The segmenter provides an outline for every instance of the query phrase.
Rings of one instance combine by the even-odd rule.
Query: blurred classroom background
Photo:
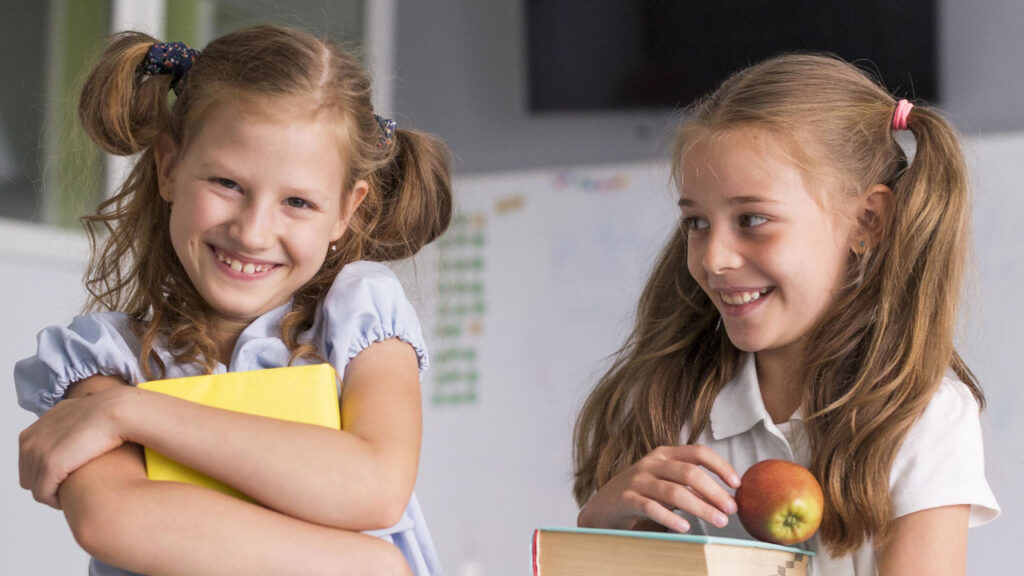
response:
[[[530,574],[530,532],[537,526],[574,525],[570,438],[575,412],[626,333],[648,267],[675,220],[667,151],[678,108],[737,68],[783,49],[830,50],[875,69],[898,94],[939,104],[965,135],[975,188],[975,268],[959,347],[983,384],[990,404],[985,416],[987,471],[1004,513],[997,521],[970,533],[969,574],[1006,573],[1015,534],[1024,528],[1024,453],[1019,444],[1024,395],[1015,378],[1024,308],[1014,290],[1024,283],[1024,262],[1015,250],[1024,240],[1017,218],[1024,215],[1024,117],[1014,104],[1023,92],[1024,4],[1013,0],[965,3],[948,0],[825,2],[558,0],[0,0],[0,307],[0,373],[8,374],[8,392],[0,409],[0,511],[0,552],[11,575],[84,574],[87,563],[58,512],[38,504],[18,486],[16,435],[35,419],[14,402],[13,364],[34,351],[36,331],[49,324],[67,324],[84,302],[81,280],[88,248],[77,219],[111,191],[127,164],[92,150],[75,119],[77,88],[109,32],[131,28],[198,48],[227,30],[267,21],[301,27],[357,50],[375,77],[375,108],[401,126],[435,132],[453,151],[458,212],[448,234],[411,261],[395,265],[425,325],[434,366],[424,379],[425,435],[418,492],[447,573],[453,576],[509,576]]]

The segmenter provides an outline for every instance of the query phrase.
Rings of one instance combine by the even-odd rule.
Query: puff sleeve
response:
[[[925,411],[909,432],[894,461],[890,477],[890,482],[895,517],[934,507],[963,504],[970,505],[970,527],[988,523],[999,514],[1000,509],[985,477],[982,433],[978,403],[964,383],[946,378],[936,392]]]
[[[68,327],[52,326],[45,328],[37,335],[37,355],[21,360],[15,365],[14,376],[19,405],[41,416],[63,398],[67,388],[70,384],[98,374],[120,376],[133,385],[141,379],[136,352],[124,335],[129,333],[126,315],[113,313],[102,313],[76,317]]]
[[[380,263],[360,261],[346,265],[337,276],[322,305],[321,349],[339,374],[343,374],[348,362],[369,345],[382,340],[397,338],[411,345],[416,352],[420,375],[429,368],[429,360],[419,320],[398,279],[390,269]]]

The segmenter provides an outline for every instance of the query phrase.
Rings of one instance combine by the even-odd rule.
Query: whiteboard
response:
[[[987,477],[1002,508],[1001,516],[993,522],[969,533],[968,574],[1004,574],[1014,560],[1020,534],[1024,531],[1024,452],[1021,441],[1024,436],[1024,389],[1016,376],[1020,369],[1016,364],[1024,344],[1021,329],[1024,325],[1024,303],[1017,291],[1024,281],[1024,260],[1021,250],[1024,245],[1024,228],[1020,224],[1024,215],[1024,196],[1020,193],[1024,178],[1024,134],[1009,134],[970,139],[968,143],[968,159],[975,184],[974,223],[976,268],[970,281],[973,286],[965,298],[962,354],[981,382],[988,404],[983,420]]]
[[[447,573],[457,576],[529,574],[531,530],[540,525],[575,525],[576,508],[571,496],[571,432],[576,412],[607,359],[623,341],[644,279],[663,241],[678,220],[667,167],[658,163],[457,178],[455,186],[459,212],[447,234],[419,257],[413,273],[403,274],[424,325],[433,364],[424,381],[425,427],[418,493]]]

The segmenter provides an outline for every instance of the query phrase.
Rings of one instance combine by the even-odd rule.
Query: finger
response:
[[[683,533],[690,531],[690,525],[688,521],[660,503],[650,498],[638,497],[639,503],[637,507],[643,516],[671,530]]]
[[[730,463],[723,458],[713,450],[704,445],[684,445],[680,446],[665,447],[661,454],[665,459],[699,464],[721,478],[725,483],[733,488],[738,488],[740,484],[740,477]]]
[[[42,479],[39,483],[33,490],[33,497],[39,502],[60,510],[60,505],[57,491],[59,487],[59,483],[49,479]]]
[[[644,488],[644,493],[661,503],[665,507],[684,511],[711,524],[721,528],[728,524],[728,515],[732,512],[726,512],[700,495],[689,484],[657,478],[650,481],[649,485]],[[687,465],[704,477],[709,482],[721,490],[706,472],[692,465]],[[725,498],[732,499],[726,493]]]
[[[690,496],[694,496],[723,514],[728,515],[737,512],[737,505],[733,496],[715,480],[707,470],[699,466],[684,462],[666,461],[664,465],[652,471],[656,476],[673,484],[680,485],[688,488],[687,494],[679,493],[686,502],[690,502]],[[720,518],[716,516],[712,522],[720,526]],[[671,503],[676,504],[676,500]]]

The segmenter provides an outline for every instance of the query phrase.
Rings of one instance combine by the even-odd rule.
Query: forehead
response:
[[[323,105],[313,97],[299,95],[276,95],[254,94],[233,88],[210,89],[187,114],[183,139],[186,147],[203,133],[208,132],[211,125],[221,125],[235,121],[257,121],[267,123],[276,123],[283,126],[293,123],[304,123],[313,120],[331,129],[338,140],[338,145],[344,145],[346,132],[344,115]]]
[[[827,166],[823,166],[802,143],[808,136],[797,133],[782,134],[763,128],[745,127],[715,131],[709,130],[696,134],[692,141],[681,149],[676,176],[682,204],[709,192],[732,195],[784,194],[802,189],[820,208],[839,208],[833,204],[844,184]]]
[[[693,142],[683,150],[679,165],[681,192],[683,197],[710,189],[726,189],[741,188],[750,191],[769,187],[774,182],[782,182],[787,185],[804,184],[805,171],[795,160],[793,154],[789,152],[787,142],[764,130],[745,129],[708,135]]]
[[[312,150],[341,157],[345,149],[344,126],[339,115],[310,106],[308,102],[296,98],[278,97],[246,97],[237,99],[225,99],[210,106],[197,117],[185,142],[185,151],[197,145],[220,147],[228,145],[277,146],[282,153],[289,151],[291,146],[297,145],[303,150]]]

